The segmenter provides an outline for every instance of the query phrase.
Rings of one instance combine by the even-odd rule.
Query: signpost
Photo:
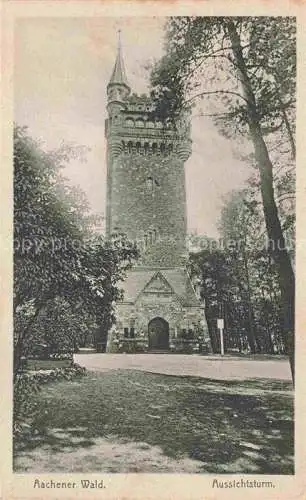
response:
[[[224,323],[224,319],[222,318],[218,318],[217,321],[217,328],[218,328],[220,332],[220,337],[221,353],[222,357],[224,354],[224,341],[223,337]]]

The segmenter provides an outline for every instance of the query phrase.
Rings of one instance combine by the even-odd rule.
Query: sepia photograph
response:
[[[34,475],[33,488],[43,496],[45,489],[104,489],[105,483],[86,474],[136,473],[212,475],[212,488],[274,488],[274,475],[295,475],[294,442],[295,320],[296,17],[283,16],[193,16],[51,17],[24,17],[15,21],[14,37],[13,164],[14,203],[13,286],[13,473]],[[44,478],[46,474],[85,474],[80,482]],[[259,475],[249,480],[247,474]]]

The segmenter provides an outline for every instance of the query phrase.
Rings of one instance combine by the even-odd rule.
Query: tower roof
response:
[[[122,54],[122,50],[120,36],[120,31],[119,29],[118,36],[118,44],[117,55],[114,67],[109,83],[109,85],[114,84],[119,84],[124,85],[130,89],[126,75],[123,58]]]

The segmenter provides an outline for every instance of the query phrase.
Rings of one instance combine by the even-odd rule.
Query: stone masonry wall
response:
[[[180,265],[186,253],[186,245],[185,238],[186,232],[185,181],[184,164],[173,154],[166,157],[148,157],[139,154],[133,155],[123,153],[115,159],[113,166],[113,179],[110,214],[112,231],[118,230],[128,235],[129,239],[138,242],[142,249],[143,258],[142,263],[146,265]]]
[[[179,341],[180,333],[182,329],[191,330],[195,333],[194,341],[199,343],[199,338],[209,343],[209,337],[206,323],[203,311],[201,307],[183,307],[177,297],[173,295],[167,296],[146,293],[141,295],[135,304],[122,303],[117,305],[117,309],[116,313],[117,319],[109,338],[109,350],[111,350],[111,345],[120,341],[123,337],[124,328],[134,327],[137,340],[141,340],[145,351],[148,347],[149,342],[148,333],[148,325],[151,320],[157,317],[161,317],[169,323],[169,344],[170,350],[175,350],[176,345]]]
[[[152,116],[153,105],[149,98],[133,95],[129,96],[125,88],[122,96],[118,94],[119,90],[112,85],[108,93],[108,117],[105,128],[105,135],[107,139],[107,200],[106,229],[107,235],[118,231],[126,234],[129,239],[136,242],[141,249],[141,260],[136,264],[146,268],[177,268],[184,267],[187,255],[186,246],[186,201],[184,164],[191,152],[190,127],[188,122],[182,117],[177,124],[160,122]],[[184,306],[184,301],[179,292],[179,286],[177,282],[172,293],[142,292],[131,302],[121,302],[116,305],[116,323],[108,334],[108,351],[114,351],[124,340],[124,330],[133,328],[135,337],[125,341],[141,344],[143,351],[148,348],[149,341],[148,324],[155,318],[162,318],[169,324],[169,349],[176,350],[180,342],[181,331],[193,331],[194,340],[190,341],[190,345],[198,346],[201,337],[204,342],[209,339],[204,313],[200,305]],[[186,304],[193,304],[187,300]]]

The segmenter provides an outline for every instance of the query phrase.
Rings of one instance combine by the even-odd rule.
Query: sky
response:
[[[117,32],[120,28],[126,72],[133,93],[147,93],[149,75],[146,67],[163,54],[163,29],[165,18],[152,17],[98,18],[24,18],[19,20],[15,34],[14,83],[14,109],[15,121],[20,125],[27,125],[30,135],[43,141],[46,149],[57,148],[63,142],[86,146],[91,149],[86,156],[86,163],[74,159],[65,169],[65,174],[71,183],[80,186],[86,194],[93,212],[105,214],[106,182],[106,144],[104,136],[104,124],[106,117],[106,89],[115,61],[117,46]],[[217,226],[223,196],[231,190],[241,187],[250,173],[249,166],[238,160],[234,154],[235,144],[221,136],[207,117],[195,117],[192,121],[193,152],[186,164],[186,180],[188,232],[218,237]]]

